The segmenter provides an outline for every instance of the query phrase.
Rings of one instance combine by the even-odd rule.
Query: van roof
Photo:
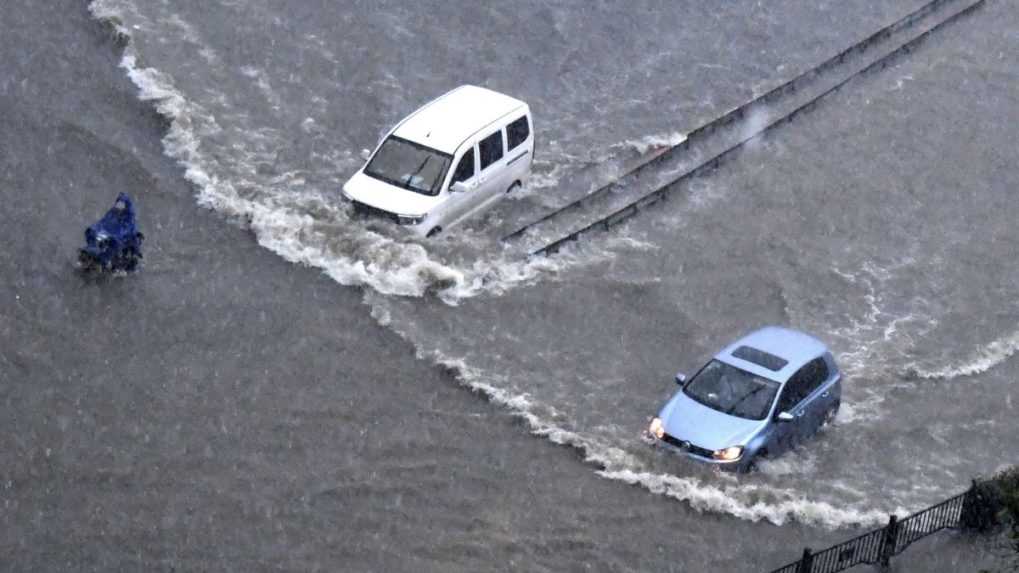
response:
[[[517,99],[488,89],[470,85],[464,85],[449,92],[422,107],[406,119],[398,126],[393,135],[437,150],[444,153],[453,154],[464,141],[481,129],[514,111],[526,107],[525,103]]]

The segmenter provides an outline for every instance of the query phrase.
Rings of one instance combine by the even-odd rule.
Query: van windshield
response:
[[[714,359],[698,373],[683,389],[686,394],[695,400],[715,410],[742,418],[760,420],[767,416],[779,388],[779,383],[756,376],[750,373]]]
[[[391,135],[381,146],[364,170],[365,174],[393,185],[426,195],[438,195],[451,161],[451,156],[415,143]]]

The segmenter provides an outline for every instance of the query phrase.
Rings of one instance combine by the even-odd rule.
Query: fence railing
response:
[[[972,516],[979,512],[973,506],[977,501],[978,485],[975,481],[968,491],[900,520],[892,514],[887,525],[816,553],[807,548],[800,560],[776,569],[770,573],[836,573],[861,564],[888,566],[892,556],[899,554],[911,544],[927,536],[947,528],[963,528],[972,525]]]

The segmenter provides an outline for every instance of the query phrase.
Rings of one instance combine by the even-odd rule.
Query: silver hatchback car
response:
[[[682,386],[651,422],[649,433],[659,442],[696,460],[735,470],[749,470],[760,456],[780,454],[812,435],[824,424],[834,419],[841,401],[841,374],[831,354],[822,342],[804,333],[780,327],[767,327],[743,337],[720,352],[688,382],[683,374],[677,374],[676,381]]]

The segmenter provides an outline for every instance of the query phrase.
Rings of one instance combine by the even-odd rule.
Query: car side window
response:
[[[472,148],[465,152],[457,166],[450,183],[451,187],[454,183],[467,181],[475,176],[475,158],[474,149]]]
[[[780,397],[776,413],[787,412],[792,411],[795,406],[799,404],[802,400],[810,392],[804,392],[806,386],[804,377],[802,375],[805,370],[802,369],[792,376],[785,386]]]
[[[529,126],[526,114],[514,121],[507,126],[507,131],[508,149],[513,150],[527,140],[530,134]]]
[[[503,157],[504,153],[502,135],[502,131],[500,130],[480,141],[479,146],[481,164],[480,168],[482,171]]]
[[[779,403],[777,412],[789,411],[795,407],[826,381],[829,375],[829,370],[823,358],[818,358],[809,362],[793,375],[787,383]]]
[[[808,376],[810,383],[810,388],[808,394],[820,386],[829,378],[830,374],[827,364],[823,357],[818,357],[807,364],[805,368],[808,369]]]

